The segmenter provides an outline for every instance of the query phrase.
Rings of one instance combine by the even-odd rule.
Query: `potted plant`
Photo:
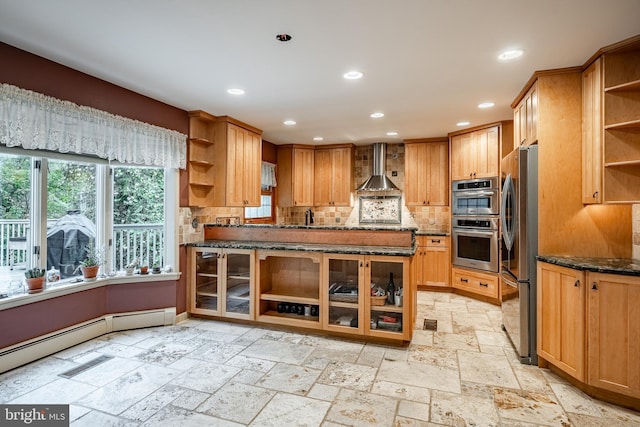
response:
[[[83,277],[85,281],[92,281],[96,279],[100,266],[104,263],[102,251],[94,247],[91,243],[86,249],[86,255],[78,267],[82,271]]]
[[[125,266],[125,275],[129,276],[133,275],[134,272],[137,267],[138,269],[139,264],[139,260],[137,258],[132,261],[132,262]]]
[[[45,278],[46,270],[38,268],[33,268],[25,271],[25,275],[26,281],[28,288],[28,293],[34,293],[41,292],[43,289]]]
[[[161,267],[160,269],[159,262],[157,261],[155,261],[152,266],[152,273],[155,274],[159,274],[161,271]]]

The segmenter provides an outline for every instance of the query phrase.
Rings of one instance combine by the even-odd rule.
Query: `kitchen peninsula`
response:
[[[411,340],[415,318],[415,289],[410,277],[410,259],[416,251],[416,229],[396,226],[348,227],[255,225],[232,226],[225,225],[205,225],[204,230],[204,241],[189,244],[189,312],[194,315],[220,317],[320,331],[335,335],[354,336],[375,340],[406,342]]]

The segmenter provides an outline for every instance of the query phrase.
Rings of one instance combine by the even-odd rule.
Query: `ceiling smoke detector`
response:
[[[276,39],[279,41],[284,42],[290,41],[292,38],[289,34],[284,33],[276,35]]]

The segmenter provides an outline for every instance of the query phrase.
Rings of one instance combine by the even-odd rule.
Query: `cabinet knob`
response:
[[[367,267],[368,269],[369,265],[369,263],[368,261],[365,265],[365,267]]]
[[[595,191],[592,196],[592,198],[595,198],[593,199],[597,198],[598,192],[599,191]]]
[[[598,283],[594,281],[592,284],[592,290],[598,290],[597,284]]]
[[[441,240],[439,239],[436,240],[432,239],[432,241],[431,239],[432,243],[441,243]]]
[[[579,287],[580,285],[580,280],[576,280],[574,284],[574,287]]]
[[[363,263],[362,260],[360,263],[360,267],[363,267]]]
[[[461,278],[460,281],[466,283],[468,283],[468,279],[464,278]]]
[[[479,285],[483,287],[488,287],[489,285],[488,283],[484,283],[480,282]]]

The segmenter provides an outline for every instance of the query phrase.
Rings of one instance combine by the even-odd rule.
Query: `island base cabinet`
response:
[[[257,286],[256,299],[257,312],[256,319],[261,322],[316,329],[321,329],[320,298],[320,273],[322,254],[303,252],[258,250],[256,265]]]
[[[217,316],[251,320],[253,316],[252,290],[254,281],[254,251],[239,249],[235,250],[215,248],[203,248],[193,247],[190,254],[191,272],[189,299],[189,311],[196,314]]]
[[[640,399],[640,277],[636,277],[598,273],[589,273],[587,308],[588,312],[588,383],[593,386]]]

